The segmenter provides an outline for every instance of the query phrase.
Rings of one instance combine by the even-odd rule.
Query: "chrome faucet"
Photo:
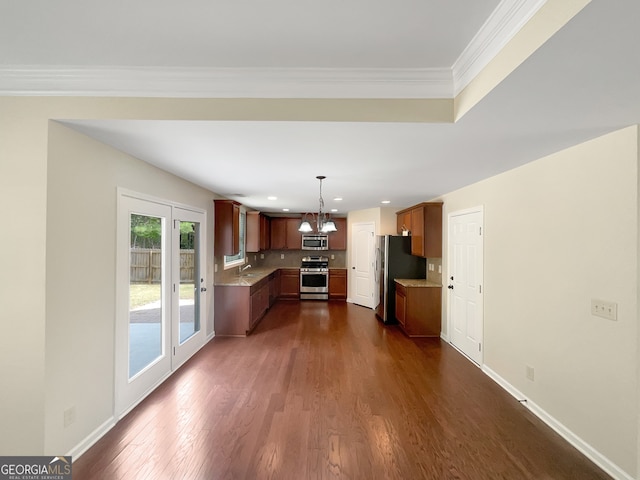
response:
[[[250,266],[252,265],[248,264],[244,266],[239,266],[239,274],[248,269],[252,267]]]

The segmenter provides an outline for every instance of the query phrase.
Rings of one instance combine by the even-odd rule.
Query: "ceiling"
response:
[[[398,209],[441,195],[605,133],[640,122],[640,64],[638,60],[640,4],[637,0],[594,0],[456,123],[405,123],[359,122],[78,120],[63,120],[70,127],[224,196],[236,199],[250,207],[270,212],[315,210],[318,205],[318,175],[325,175],[323,195],[327,208],[336,208],[339,213],[380,206],[383,199]],[[399,78],[422,87],[435,78],[446,79],[430,97],[451,97],[464,87],[460,70],[486,26],[503,18],[495,13],[525,2],[489,0],[463,1],[408,0],[404,2],[380,0],[310,3],[298,0],[260,2],[190,0],[179,4],[171,1],[104,2],[77,0],[15,2],[0,0],[0,88],[2,72],[38,72],[44,78],[64,77],[63,72],[113,72],[134,79],[136,71],[203,75],[210,79],[231,72],[235,80],[275,73],[275,80],[298,78],[292,97],[299,97],[305,85],[298,74],[353,79],[379,80],[380,96],[403,97],[401,90],[390,94],[386,88]],[[357,96],[357,81],[335,98]],[[541,1],[527,3],[532,8],[539,8]],[[307,97],[322,97],[309,89]],[[391,82],[380,82],[381,74]]]

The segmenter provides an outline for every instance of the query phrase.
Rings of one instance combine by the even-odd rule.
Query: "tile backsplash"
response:
[[[435,283],[442,284],[442,258],[427,258],[427,280]]]

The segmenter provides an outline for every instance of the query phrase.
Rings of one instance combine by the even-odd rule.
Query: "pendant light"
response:
[[[338,231],[334,221],[330,219],[329,215],[323,211],[324,207],[324,202],[322,196],[322,181],[327,177],[323,176],[316,176],[320,183],[319,210],[317,216],[315,216],[315,221],[318,232],[326,233]],[[314,214],[306,213],[302,216],[302,220],[298,230],[304,233],[308,233],[313,231],[313,228],[309,219],[314,220]]]

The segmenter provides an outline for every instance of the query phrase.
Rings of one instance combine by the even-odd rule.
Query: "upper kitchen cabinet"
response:
[[[332,219],[336,225],[337,231],[328,234],[329,242],[329,250],[347,250],[347,218],[338,218],[332,217]]]
[[[240,248],[239,242],[240,232],[240,203],[230,200],[214,200],[215,211],[215,227],[214,238],[216,255],[225,255],[230,256],[239,254]]]
[[[412,231],[411,216],[411,209],[408,210],[403,210],[402,212],[398,212],[397,217],[397,231],[398,235],[402,235],[404,231]]]
[[[417,256],[429,258],[442,258],[442,202],[426,202],[398,212],[398,226],[404,225],[407,227],[406,223],[410,217],[411,245],[411,254]]]
[[[246,213],[246,252],[257,252],[267,250],[270,248],[270,218],[256,211]]]
[[[302,235],[298,230],[300,223],[300,218],[278,217],[271,217],[270,248],[274,250],[293,249],[297,250],[301,249],[302,241]]]

